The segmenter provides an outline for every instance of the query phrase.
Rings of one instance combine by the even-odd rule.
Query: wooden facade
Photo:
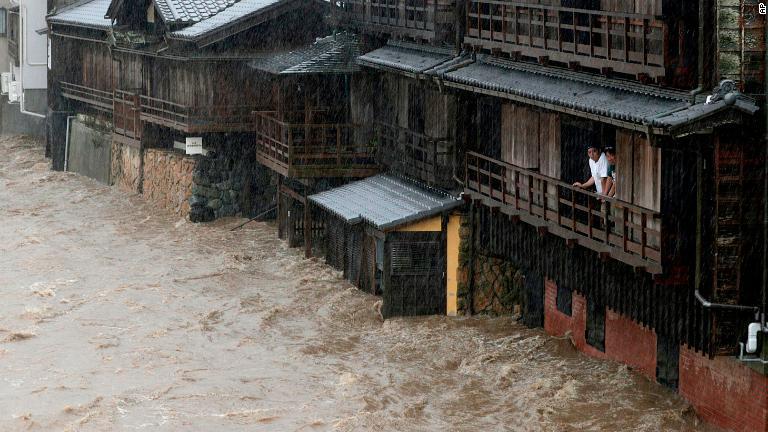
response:
[[[383,169],[418,180],[432,186],[449,190],[456,188],[453,177],[457,159],[456,128],[457,102],[455,96],[439,92],[437,88],[409,78],[388,74],[377,74],[378,80],[374,81],[367,89],[360,89],[374,98],[375,102],[368,117],[361,120],[372,126],[378,146],[377,150],[378,160]],[[375,93],[382,97],[374,97]]]
[[[496,1],[467,1],[464,44],[469,47],[495,53],[503,53],[514,58],[535,59],[545,64],[550,62],[577,69],[584,68],[604,73],[615,73],[635,77],[641,80],[672,84],[682,87],[693,87],[694,77],[690,72],[696,61],[695,39],[690,37],[697,29],[696,12],[688,2],[671,3],[658,0],[641,2],[582,0],[540,0]]]
[[[420,40],[432,43],[446,42],[451,43],[455,25],[455,2],[446,0],[345,0],[340,2],[339,8],[335,10],[335,20],[337,24],[363,33],[387,36],[398,39]]]

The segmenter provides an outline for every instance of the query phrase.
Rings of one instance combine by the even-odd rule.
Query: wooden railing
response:
[[[382,123],[376,123],[376,132],[378,147],[377,151],[379,164],[394,172],[417,179],[437,187],[449,188],[453,185],[454,151],[454,142],[447,138],[434,138],[394,125]]]
[[[336,13],[340,16],[339,20],[343,23],[360,26],[365,29],[395,33],[404,35],[431,39],[435,37],[436,26],[444,21],[448,25],[454,5],[452,1],[444,0],[345,0],[335,2],[338,6]]]
[[[113,95],[111,91],[107,91],[99,90],[94,88],[66,82],[61,82],[60,84],[62,96],[68,99],[74,100],[88,104],[99,110],[110,112],[113,110]]]
[[[550,232],[638,267],[644,267],[651,273],[661,273],[661,217],[657,212],[615,199],[596,194],[573,186],[556,179],[469,151],[466,156],[465,171],[465,188],[468,193],[490,201],[494,205],[526,222],[545,228]]]
[[[141,103],[141,120],[189,133],[253,131],[252,112],[259,108],[252,105],[226,105],[193,107],[158,98],[142,95],[140,99]]]
[[[377,171],[375,160],[375,146],[371,143],[356,143],[356,126],[349,124],[323,123],[317,120],[310,123],[290,122],[292,115],[286,115],[287,120],[281,120],[276,111],[260,111],[255,114],[257,157],[261,163],[288,177],[302,178],[317,177],[362,177],[373,174]]]
[[[465,44],[510,54],[539,58],[547,58],[554,61],[599,69],[607,68],[620,73],[635,75],[646,75],[652,78],[662,77],[666,75],[667,35],[667,24],[651,15],[570,8],[566,7],[538,5],[515,1],[489,0],[468,0],[466,10],[466,29]]]

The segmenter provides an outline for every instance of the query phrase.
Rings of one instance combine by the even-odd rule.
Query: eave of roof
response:
[[[445,48],[439,48],[423,46],[415,44],[402,42],[391,42],[387,45],[358,57],[357,63],[364,66],[381,70],[403,73],[413,76],[420,74],[437,67],[453,59],[452,50]]]
[[[48,17],[47,20],[50,24],[64,25],[68,26],[104,30],[111,28],[111,20],[104,17],[110,4],[110,0],[85,0],[76,3]]]
[[[649,130],[655,134],[678,136],[692,132],[687,127],[706,119],[712,119],[712,124],[717,125],[738,122],[740,116],[729,114],[732,109],[751,115],[758,109],[753,100],[741,97],[728,99],[730,103],[722,101],[711,104],[691,104],[688,95],[684,92],[648,86],[636,83],[611,79],[488,57],[479,55],[477,60],[457,68],[434,72],[435,78],[446,86],[496,96],[575,115],[593,118],[627,128],[643,131]]]
[[[285,13],[309,4],[318,4],[327,7],[328,3],[322,0],[242,0],[215,15],[183,29],[175,31],[169,34],[169,38],[182,41],[195,42],[198,46],[203,47],[219,41],[225,38],[275,18]]]

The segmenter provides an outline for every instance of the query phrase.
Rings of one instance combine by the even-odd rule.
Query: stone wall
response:
[[[143,194],[146,200],[155,204],[159,207],[169,210],[178,216],[187,217],[191,211],[190,198],[192,197],[193,175],[197,162],[195,158],[173,150],[155,149],[146,149],[144,156]]]
[[[237,216],[252,217],[273,206],[276,198],[276,180],[270,170],[256,162],[255,148],[250,143],[235,139],[212,142],[210,155],[200,159],[194,170],[191,203],[190,219],[194,222],[204,222],[228,216]]]
[[[110,184],[115,185],[121,190],[133,193],[141,193],[141,173],[142,165],[141,150],[138,148],[118,143],[113,141],[111,155],[111,167]]]
[[[476,248],[473,261],[474,267],[470,272],[471,227],[469,216],[461,216],[460,237],[457,312],[461,315],[466,315],[470,313],[496,315],[506,315],[518,312],[522,299],[523,280],[522,275],[511,262],[489,255],[480,248]],[[471,273],[474,283],[469,284]],[[472,307],[470,311],[470,301]]]

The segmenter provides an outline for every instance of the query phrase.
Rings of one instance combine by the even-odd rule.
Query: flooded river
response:
[[[276,230],[271,224],[253,223],[231,233],[239,219],[196,226],[151,207],[139,198],[73,174],[50,172],[40,145],[26,139],[0,137],[0,430],[110,431],[115,430],[179,431],[458,431],[707,430],[678,396],[652,383],[622,365],[590,359],[573,351],[570,343],[521,326],[510,318],[431,318],[381,320],[377,312],[377,298],[357,291],[319,260],[308,260],[276,238]]]

